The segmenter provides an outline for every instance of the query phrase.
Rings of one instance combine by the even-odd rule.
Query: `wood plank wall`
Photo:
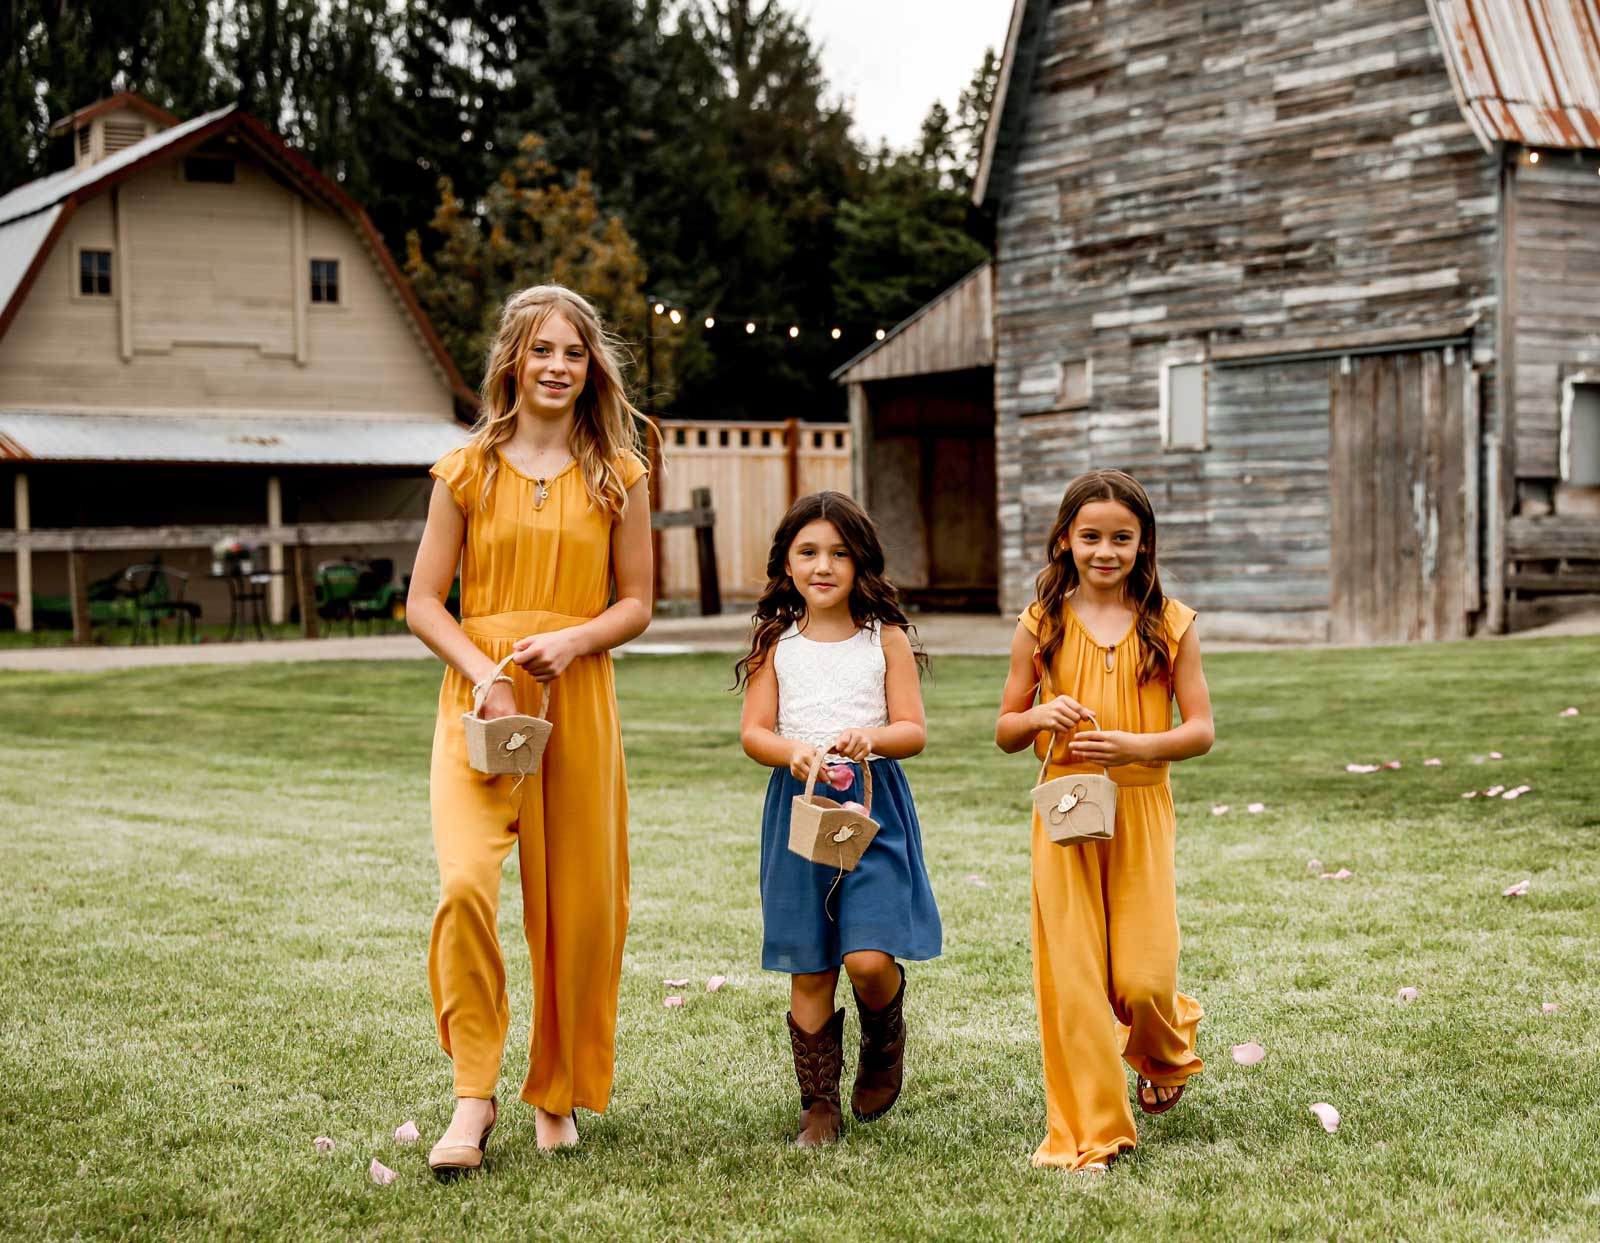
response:
[[[1280,343],[1361,333],[1407,338],[1476,315],[1475,362],[1493,365],[1498,171],[1462,120],[1423,0],[1327,4],[1290,0],[1223,6],[1196,0],[1074,0],[1053,7],[1032,84],[1026,114],[1016,165],[999,191],[996,396],[1003,608],[1019,608],[1029,598],[1041,542],[1067,479],[1092,466],[1132,463],[1159,487],[1196,471],[1190,457],[1161,452],[1157,428],[1161,363],[1244,342],[1271,353]],[[1217,470],[1212,496],[1263,549],[1274,542],[1276,507],[1260,504],[1261,489]],[[1224,592],[1236,539],[1206,538],[1183,553],[1190,591]],[[1093,391],[1087,410],[1066,411],[1054,375],[1076,357],[1092,362]],[[1233,597],[1252,610],[1283,600],[1284,576],[1268,573],[1259,592]],[[1314,617],[1317,593],[1304,583],[1294,590]]]
[[[841,375],[840,383],[856,383],[992,366],[994,353],[992,288],[993,266],[986,263],[921,309],[918,314]]]

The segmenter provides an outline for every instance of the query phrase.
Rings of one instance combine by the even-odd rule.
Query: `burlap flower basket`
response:
[[[846,807],[825,796],[814,794],[824,754],[819,750],[810,768],[804,795],[792,798],[788,849],[816,863],[836,868],[843,872],[852,872],[880,827],[870,816],[872,792],[870,763],[864,760],[860,766],[863,773],[865,814]]]
[[[536,715],[512,715],[486,720],[480,716],[484,700],[495,682],[512,682],[502,672],[514,657],[509,656],[500,662],[491,676],[475,686],[473,710],[462,716],[469,765],[476,771],[492,775],[513,774],[525,777],[536,772],[552,728],[551,722],[544,716],[548,705],[548,687],[539,682],[540,699]]]
[[[1064,846],[1083,842],[1111,840],[1114,834],[1116,803],[1116,784],[1107,775],[1069,774],[1046,781],[1045,777],[1058,734],[1052,732],[1036,785],[1032,791],[1033,804],[1053,843]]]

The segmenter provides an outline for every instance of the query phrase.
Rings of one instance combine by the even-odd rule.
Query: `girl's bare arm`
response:
[[[806,779],[816,748],[804,743],[784,738],[777,734],[778,684],[770,649],[760,665],[750,673],[746,684],[740,734],[743,749],[750,758],[768,767],[787,768],[800,780]]]
[[[424,531],[417,554],[407,594],[406,613],[407,627],[444,661],[472,683],[478,683],[493,672],[496,663],[474,644],[449,612],[445,604],[459,564],[466,530],[466,520],[447,484],[435,480]]]
[[[1083,731],[1070,744],[1069,755],[1072,760],[1114,766],[1132,763],[1155,763],[1179,761],[1208,753],[1214,741],[1214,728],[1208,688],[1203,671],[1199,641],[1195,626],[1191,624],[1180,641],[1173,668],[1173,687],[1183,722],[1173,729],[1154,733],[1132,733],[1124,731]]]
[[[1033,745],[1039,733],[1045,730],[1071,732],[1080,721],[1092,721],[1089,711],[1069,696],[1060,695],[1036,706],[1034,702],[1038,687],[1034,663],[1037,639],[1020,621],[1014,633],[1010,656],[1010,663],[995,731],[995,744],[1006,753],[1015,753]]]
[[[926,728],[919,676],[914,653],[905,630],[897,626],[884,626],[880,632],[885,661],[885,688],[888,725],[876,728],[844,730],[833,748],[837,754],[856,761],[864,760],[870,754],[898,760],[918,755],[926,746]]]

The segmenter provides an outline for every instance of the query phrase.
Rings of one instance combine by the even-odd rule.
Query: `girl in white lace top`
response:
[[[903,1077],[905,972],[898,959],[925,960],[939,955],[943,933],[923,859],[920,826],[899,759],[920,754],[926,739],[919,675],[927,659],[913,648],[895,589],[885,576],[881,542],[867,513],[846,495],[829,491],[799,499],[773,534],[766,589],[756,609],[751,652],[736,665],[736,680],[746,693],[740,734],[746,754],[772,769],[762,823],[761,886],[764,926],[763,967],[791,974],[790,1036],[802,1101],[798,1145],[809,1147],[837,1139],[843,1120],[839,1089],[845,1009],[834,1007],[840,966],[850,976],[861,1024],[860,1055],[851,1103],[854,1117],[866,1122],[887,1112],[899,1095]],[[871,817],[880,826],[855,868],[846,874],[788,850],[790,811],[820,753],[831,795],[860,804],[866,797],[863,770],[871,763]]]

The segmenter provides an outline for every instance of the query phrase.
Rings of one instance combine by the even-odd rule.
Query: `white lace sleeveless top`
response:
[[[828,643],[810,640],[792,624],[775,645],[773,658],[778,684],[777,732],[781,737],[825,748],[846,728],[878,728],[888,724],[885,684],[885,661],[878,622],[843,641]]]

